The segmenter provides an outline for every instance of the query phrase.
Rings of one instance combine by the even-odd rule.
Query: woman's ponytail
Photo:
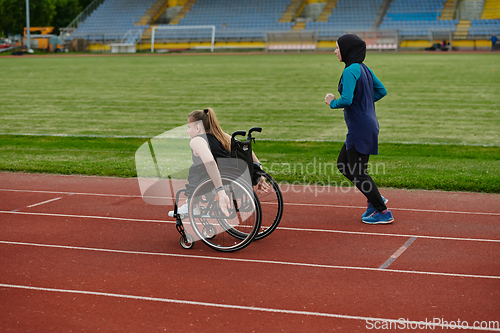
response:
[[[222,144],[225,149],[229,152],[231,151],[231,141],[229,137],[223,132],[219,124],[216,116],[214,112],[211,108],[207,108],[202,111],[200,110],[193,111],[188,117],[196,121],[202,121],[205,129],[205,132],[214,135],[217,140]]]

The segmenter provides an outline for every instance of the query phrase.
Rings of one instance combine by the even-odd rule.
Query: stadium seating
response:
[[[472,37],[479,36],[491,36],[494,32],[496,35],[500,35],[500,19],[493,19],[489,20],[471,20],[471,26],[469,29],[469,33]]]
[[[409,36],[416,37],[428,37],[430,31],[439,32],[451,32],[455,31],[458,20],[439,20],[439,19],[445,0],[393,0],[390,5],[384,18],[382,23],[379,28],[382,30],[397,30],[402,38]]]
[[[293,0],[192,0],[180,18],[169,26],[181,27],[198,26],[216,26],[216,41],[221,42],[257,42],[261,44],[265,41],[268,32],[315,31],[315,41],[329,43],[346,32],[376,31],[382,8],[386,8],[388,0],[337,0],[334,7],[327,10],[328,16],[314,22],[308,20],[303,31],[293,22],[282,22],[281,18]],[[140,20],[157,0],[105,0],[73,33],[72,38],[84,38],[95,43],[126,42],[134,43],[145,29],[151,27]],[[452,33],[456,36],[461,27],[458,20],[442,19],[443,6],[448,0],[392,0],[378,28],[380,36],[397,30],[400,40],[417,39],[428,40],[432,33],[436,36]],[[175,42],[205,42],[211,38],[212,29],[182,29],[174,33],[170,30],[156,30],[155,41],[160,43]],[[494,33],[500,36],[500,18],[472,20],[464,31],[464,39],[486,38]],[[368,47],[372,49],[394,49],[394,42],[373,40]],[[500,0],[489,0],[492,4],[495,9]]]
[[[235,39],[248,40],[257,39],[261,40],[265,37],[266,31],[289,31],[292,24],[289,22],[279,22],[282,14],[290,3],[291,0],[240,0],[236,1],[232,0],[198,0],[180,21],[178,26],[189,26],[212,25],[216,26],[216,39]],[[171,31],[159,30],[156,37],[160,39],[167,36],[182,39],[205,39],[210,37],[211,30],[194,30],[194,29],[175,33],[175,36]]]
[[[326,22],[310,22],[306,23],[306,30],[316,30],[319,38],[326,37],[334,35],[338,36],[350,31],[363,30],[370,30],[384,0],[340,0],[332,11]]]
[[[83,38],[107,41],[116,41],[121,39],[130,29],[143,29],[147,26],[142,26],[135,25],[145,13],[157,0],[105,0],[73,33],[71,38]]]

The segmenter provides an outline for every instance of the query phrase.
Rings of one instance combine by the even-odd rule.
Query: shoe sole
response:
[[[386,221],[371,222],[365,221],[362,220],[363,223],[368,224],[373,224],[371,225],[380,224],[391,224],[394,220],[393,218],[392,220]]]

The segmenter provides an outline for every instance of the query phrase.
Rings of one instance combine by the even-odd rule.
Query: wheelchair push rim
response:
[[[249,245],[259,230],[261,219],[261,208],[257,198],[249,185],[235,177],[228,175],[221,175],[224,189],[231,202],[230,213],[228,217],[223,215],[218,205],[218,198],[212,191],[214,187],[211,179],[207,178],[200,182],[194,191],[189,202],[189,220],[195,236],[208,246],[216,250],[226,252],[230,252],[239,250]]]

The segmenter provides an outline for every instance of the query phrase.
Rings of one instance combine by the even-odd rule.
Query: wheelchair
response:
[[[252,157],[252,144],[255,140],[251,133],[263,131],[260,127],[253,127],[248,131],[248,135],[245,141],[239,141],[234,137],[247,135],[245,131],[237,131],[232,134],[231,145],[231,160],[225,165],[219,165],[223,187],[230,200],[229,216],[225,216],[218,205],[218,195],[214,191],[214,186],[211,178],[206,174],[191,192],[181,188],[175,195],[174,210],[173,216],[176,220],[176,228],[180,235],[180,245],[186,249],[192,248],[196,240],[200,240],[208,246],[218,251],[229,252],[240,250],[247,246],[254,240],[262,239],[270,235],[277,227],[281,220],[283,212],[283,201],[281,192],[277,183],[258,163],[254,163]],[[183,215],[177,213],[179,200],[183,193],[188,199],[188,214]],[[263,192],[256,189],[261,176],[269,187],[268,191]],[[187,227],[191,230],[192,234],[186,230],[183,223],[184,219],[190,219]]]

